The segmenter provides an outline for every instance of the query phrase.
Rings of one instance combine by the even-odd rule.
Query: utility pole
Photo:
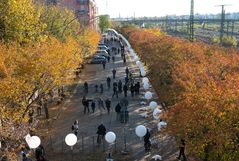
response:
[[[224,10],[225,6],[230,6],[228,5],[225,4],[221,5],[216,5],[221,7],[221,18],[220,33],[220,44],[222,44],[222,42],[224,34],[225,19],[225,8]]]
[[[191,0],[191,4],[190,15],[189,30],[189,35],[190,33],[189,37],[189,40],[192,41],[194,41],[194,0]]]

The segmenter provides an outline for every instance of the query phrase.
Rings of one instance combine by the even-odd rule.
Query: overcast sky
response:
[[[99,12],[99,14],[109,14],[111,18],[115,17],[119,17],[119,15],[122,17],[131,17],[135,14],[136,17],[141,17],[145,16],[150,17],[158,16],[173,15],[185,15],[189,14],[190,10],[190,1],[192,0],[95,0],[97,4]],[[195,13],[199,13],[203,14],[208,13],[218,13],[222,12],[220,7],[216,7],[215,5],[226,4],[230,4],[231,6],[225,6],[226,12],[239,12],[239,0],[194,0],[195,6]]]

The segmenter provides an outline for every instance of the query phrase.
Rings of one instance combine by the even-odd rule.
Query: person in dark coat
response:
[[[110,88],[111,82],[111,78],[109,77],[107,77],[107,84],[109,90]]]
[[[135,88],[133,84],[132,83],[130,87],[131,95],[133,98],[134,96]]]
[[[121,106],[120,103],[118,103],[115,108],[115,111],[117,114],[116,120],[119,121],[120,119]]]
[[[126,63],[126,58],[127,57],[123,56],[123,63]]]
[[[107,56],[107,59],[109,63],[110,61],[110,56]]]
[[[122,83],[120,79],[118,82],[118,89],[119,93],[122,93]]]
[[[96,83],[95,88],[95,92],[98,92],[98,85]]]
[[[39,160],[43,158],[44,158],[45,154],[45,150],[43,146],[41,144],[40,146],[36,148],[35,152],[35,156],[37,160]]]
[[[104,61],[102,62],[103,68],[104,70],[105,68],[106,62]]]
[[[136,86],[136,91],[135,92],[137,93],[134,93],[138,95],[140,90],[140,82],[137,82],[135,86]]]
[[[86,81],[84,84],[84,91],[86,95],[88,92],[88,83]]]
[[[117,86],[113,86],[113,92],[112,99],[116,94],[117,99],[118,97],[118,90]]]
[[[123,88],[124,92],[124,96],[127,97],[128,86],[125,84]]]
[[[101,82],[100,87],[100,92],[103,93],[103,84]]]
[[[96,105],[94,101],[92,101],[91,103],[91,107],[93,114],[95,111]]]
[[[106,129],[104,125],[102,124],[98,126],[97,133],[98,134],[97,139],[97,143],[100,144],[101,144],[101,141],[104,137],[106,133]]]
[[[110,114],[111,102],[109,99],[106,99],[105,102],[106,107],[108,112],[108,114]]]
[[[179,156],[176,158],[180,160],[182,155],[184,161],[186,161],[185,150],[185,140],[183,139],[181,139],[179,148],[180,152],[179,150]]]
[[[113,64],[115,61],[115,57],[113,55],[112,58]]]
[[[149,152],[150,150],[151,144],[150,140],[150,136],[151,136],[149,131],[147,128],[147,131],[144,137],[144,142],[145,152]]]
[[[125,71],[127,78],[129,75],[129,71],[128,67],[126,67]]]
[[[85,95],[82,100],[82,103],[84,107],[84,114],[85,114],[87,109],[88,113],[90,112],[89,107],[89,102],[92,100],[86,99]]]
[[[77,136],[79,128],[78,120],[75,120],[73,125],[72,126],[72,130],[76,136]]]
[[[129,77],[127,75],[125,78],[125,84],[128,85],[129,81]]]
[[[114,69],[112,70],[113,78],[114,80],[116,76],[116,70]]]

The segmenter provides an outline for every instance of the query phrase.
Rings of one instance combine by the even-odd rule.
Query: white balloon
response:
[[[77,138],[75,134],[71,133],[69,134],[65,137],[65,141],[68,146],[74,146],[76,144],[77,140]]]
[[[146,77],[143,78],[143,83],[148,83],[149,81],[150,80]]]
[[[148,91],[148,92],[145,93],[145,99],[150,100],[152,97],[152,93]]]
[[[153,115],[154,119],[158,120],[159,119],[160,119],[159,115],[162,111],[157,108],[155,108],[153,112]]]
[[[166,122],[162,121],[157,124],[158,130],[159,131],[162,129],[160,128],[167,125],[167,123]]]
[[[147,131],[146,127],[142,125],[140,125],[136,127],[135,132],[137,136],[141,137],[145,136],[145,135]]]
[[[37,136],[33,136],[28,140],[28,144],[31,149],[34,149],[38,147],[41,143],[41,141],[39,137]]]
[[[139,57],[136,55],[135,54],[134,59],[135,61],[139,61]]]
[[[151,101],[149,105],[151,109],[155,109],[157,106],[157,102],[153,101]]]
[[[147,90],[149,89],[149,84],[148,83],[144,83],[143,86],[144,89]]]
[[[139,71],[141,71],[141,76],[144,76],[142,77],[146,76],[146,72],[143,70],[145,69]]]
[[[105,134],[105,139],[108,143],[112,143],[115,142],[116,138],[116,136],[114,132],[107,132],[106,136]]]

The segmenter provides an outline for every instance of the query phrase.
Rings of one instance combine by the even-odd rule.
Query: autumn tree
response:
[[[196,156],[206,161],[236,161],[239,155],[239,127],[238,120],[239,116],[238,103],[239,95],[238,91],[239,83],[239,58],[237,50],[208,45],[204,43],[198,42],[191,43],[191,42],[162,34],[156,30],[138,29],[133,27],[127,28],[120,29],[129,39],[133,47],[147,65],[149,69],[148,73],[151,81],[158,94],[161,101],[165,102],[168,107],[164,117],[168,122],[168,132],[177,139],[182,138],[186,139],[187,153],[190,155]]]
[[[33,1],[34,0],[4,0],[0,1],[0,31],[1,39],[5,40],[6,42],[15,41],[19,42],[20,43],[26,43],[32,41],[37,41],[41,40],[45,38],[45,35],[43,34],[42,33],[46,25],[40,21],[40,19],[41,11],[35,8]]]

